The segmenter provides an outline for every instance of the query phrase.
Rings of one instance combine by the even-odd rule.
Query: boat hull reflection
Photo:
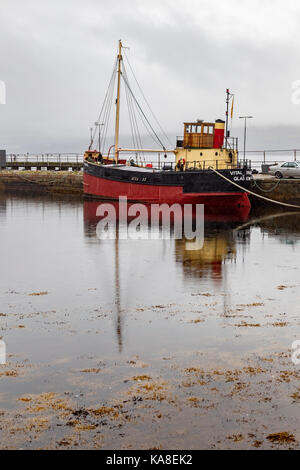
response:
[[[204,214],[204,225],[203,238],[200,240],[196,238],[192,240],[187,239],[184,235],[179,239],[172,235],[172,227],[179,221],[175,218],[179,216],[171,213],[170,238],[174,238],[175,246],[175,258],[177,262],[182,264],[184,274],[188,276],[199,277],[203,277],[208,276],[214,279],[222,279],[222,266],[226,260],[234,260],[236,256],[236,246],[237,242],[245,242],[249,236],[250,228],[236,230],[248,220],[249,211],[245,208],[240,208],[239,214],[231,215],[218,215]],[[89,237],[97,237],[97,223],[106,216],[98,216],[99,208],[105,208],[105,204],[97,201],[84,201],[84,217],[85,235]],[[144,213],[144,222],[150,226],[151,220],[151,206],[149,205],[146,213]],[[116,213],[117,221],[120,214],[120,203],[116,202],[111,203]],[[134,218],[134,216],[128,216],[129,209],[133,204],[128,203],[127,208],[127,219],[128,225]],[[193,220],[196,216],[196,211],[194,206],[189,215]],[[116,225],[116,239],[120,238],[120,233]],[[159,229],[163,230],[163,222],[161,219]]]
[[[117,220],[119,219],[120,213],[120,209],[122,204],[117,201],[107,201],[103,202],[86,200],[84,203],[84,221],[87,225],[91,223],[96,223],[105,217],[103,216],[105,215],[99,216],[99,207],[104,207],[108,204],[114,208]],[[241,222],[248,220],[250,209],[249,207],[243,207],[237,208],[235,212],[231,214],[223,214],[219,213],[217,214],[207,213],[204,206],[204,222],[212,221],[224,223]],[[127,209],[127,218],[128,222],[132,221],[136,216],[128,214],[129,209],[139,205],[134,203],[130,202],[126,203]],[[151,204],[143,204],[143,206],[146,210],[147,214],[146,219],[150,224],[151,220]],[[196,205],[191,203],[189,212],[194,220],[196,216]],[[179,221],[176,219],[177,215],[176,211],[170,213],[171,222]],[[143,216],[144,212],[140,215]]]

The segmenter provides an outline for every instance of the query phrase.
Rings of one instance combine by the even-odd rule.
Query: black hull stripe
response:
[[[163,171],[159,172],[132,170],[121,169],[117,167],[111,167],[92,164],[84,162],[84,172],[92,176],[102,178],[108,180],[133,184],[156,186],[175,186],[183,188],[183,193],[237,192],[236,187],[223,179],[211,170],[189,171],[180,172],[174,171]],[[251,170],[243,169],[237,169],[235,170],[219,170],[223,175],[242,186],[244,189],[250,189],[252,178]]]

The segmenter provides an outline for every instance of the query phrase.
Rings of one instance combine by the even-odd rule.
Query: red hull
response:
[[[180,186],[165,186],[120,182],[94,176],[84,173],[83,181],[85,194],[102,199],[118,200],[120,196],[126,196],[129,201],[147,203],[166,203],[171,204],[175,203],[184,204],[204,204],[206,212],[210,210],[232,211],[241,207],[250,208],[251,206],[246,192],[228,192],[188,193],[183,193],[183,188]]]

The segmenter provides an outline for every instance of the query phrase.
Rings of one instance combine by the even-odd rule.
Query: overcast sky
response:
[[[119,38],[131,49],[127,53],[144,92],[163,127],[174,143],[174,136],[182,134],[182,122],[199,118],[213,121],[217,118],[224,118],[225,104],[225,90],[228,86],[235,95],[235,114],[231,133],[241,134],[239,115],[249,114],[255,117],[249,125],[249,148],[300,147],[300,104],[292,104],[292,84],[300,78],[300,0],[216,0],[210,2],[203,0],[0,0],[0,79],[6,83],[6,105],[0,105],[0,146],[10,152],[82,151],[88,144],[90,127],[96,119],[109,81]],[[124,115],[120,133],[128,133],[128,122]]]

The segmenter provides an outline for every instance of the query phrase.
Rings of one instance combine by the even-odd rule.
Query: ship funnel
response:
[[[215,122],[214,141],[213,149],[214,148],[221,148],[223,145],[224,141],[225,125],[225,121],[221,120],[222,119],[217,119]]]

